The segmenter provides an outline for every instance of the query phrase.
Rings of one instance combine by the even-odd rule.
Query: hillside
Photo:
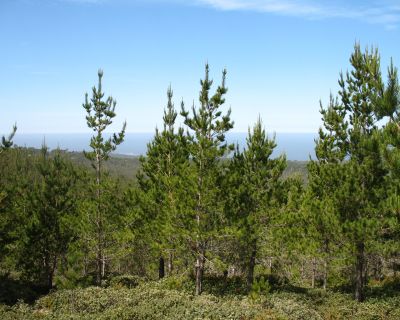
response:
[[[105,166],[110,173],[112,175],[126,179],[135,180],[136,174],[140,167],[140,162],[138,156],[134,156],[117,154],[113,154],[109,160],[105,164]],[[305,181],[307,177],[307,161],[295,161],[287,160],[287,167],[284,172],[283,177],[287,177],[294,174],[299,174]],[[76,164],[85,166],[90,167],[90,163],[88,161],[81,152],[67,152],[68,157]]]
[[[112,154],[109,160],[104,163],[106,169],[112,176],[121,178],[122,180],[133,181],[136,179],[136,175],[140,167],[139,157],[135,156],[119,154]],[[300,175],[306,182],[307,178],[307,161],[297,161],[287,160],[287,166],[283,174],[283,178],[296,174]],[[63,150],[62,153],[68,157],[73,163],[90,169],[91,165],[90,162],[85,158],[83,152],[72,152]],[[40,149],[28,148],[28,149],[32,154],[36,154],[40,152]],[[51,153],[54,154],[55,150],[52,150]]]

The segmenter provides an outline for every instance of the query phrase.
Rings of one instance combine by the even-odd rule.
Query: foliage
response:
[[[13,142],[12,140],[17,130],[17,126],[15,125],[14,125],[12,131],[9,135],[8,137],[3,136],[1,137],[0,150],[0,154],[5,150],[11,148],[13,144]]]
[[[269,139],[263,127],[260,117],[251,131],[249,128],[246,148],[241,152],[237,148],[229,167],[228,181],[226,183],[227,196],[228,198],[226,209],[228,217],[236,231],[241,246],[243,246],[243,253],[241,257],[246,262],[244,267],[247,271],[247,279],[249,290],[253,286],[254,270],[262,241],[265,237],[266,232],[270,232],[271,223],[276,215],[279,201],[277,200],[281,182],[280,179],[287,163],[285,156],[281,156],[274,159],[270,158],[276,145],[275,138]]]
[[[98,86],[92,88],[92,97],[89,101],[87,92],[85,95],[85,102],[83,106],[87,113],[86,119],[88,127],[94,131],[94,135],[90,141],[91,152],[84,152],[87,159],[91,161],[96,173],[96,180],[93,186],[95,197],[92,202],[86,202],[85,210],[89,219],[86,230],[89,234],[91,233],[96,240],[90,247],[94,247],[96,252],[96,281],[98,285],[101,285],[106,273],[106,263],[108,259],[106,255],[107,246],[110,241],[109,236],[106,229],[113,216],[108,215],[109,212],[116,213],[110,207],[111,201],[107,196],[109,193],[108,185],[103,181],[103,162],[108,160],[110,153],[116,150],[117,146],[123,142],[126,128],[126,122],[124,122],[122,129],[118,134],[114,133],[110,138],[104,140],[104,132],[112,123],[112,119],[116,116],[115,112],[116,102],[111,96],[104,100],[104,94],[102,90],[102,84],[103,70],[98,70]]]
[[[39,177],[37,184],[34,188],[35,192],[30,193],[28,197],[28,202],[27,217],[29,222],[26,227],[25,234],[25,238],[22,242],[21,255],[19,264],[22,268],[26,278],[35,280],[51,289],[53,286],[53,281],[54,273],[60,262],[61,256],[67,253],[69,244],[75,235],[71,222],[76,214],[76,196],[74,193],[77,178],[76,173],[70,163],[66,162],[58,152],[52,159],[49,158],[47,147],[43,145],[42,154],[37,162]]]
[[[182,223],[182,219],[187,210],[185,190],[189,187],[187,176],[190,164],[189,161],[189,154],[187,146],[187,139],[182,128],[176,130],[175,125],[177,114],[172,101],[173,93],[170,87],[167,92],[168,100],[167,106],[164,112],[163,123],[163,128],[161,132],[157,128],[154,138],[148,145],[146,157],[140,157],[141,169],[137,176],[140,194],[136,199],[141,210],[145,225],[150,226],[153,239],[157,239],[153,243],[156,248],[160,253],[159,276],[160,278],[164,277],[165,271],[165,260],[164,255],[168,255],[168,273],[171,274],[173,270],[173,257],[183,238],[179,231],[179,227]],[[148,242],[153,242],[149,238]]]
[[[251,300],[243,296],[236,296],[218,297],[207,293],[197,297],[187,292],[170,289],[160,288],[158,283],[150,282],[138,286],[132,289],[118,288],[102,288],[90,287],[85,289],[63,290],[52,293],[38,300],[34,305],[30,306],[21,302],[11,307],[0,305],[0,318],[5,319],[131,319],[277,319],[366,319],[398,319],[400,307],[400,296],[386,298],[373,298],[362,304],[355,303],[348,294],[335,293],[318,290],[310,290],[298,293],[286,291],[271,292],[266,296],[261,296],[256,300]]]
[[[314,214],[313,219],[316,233],[320,233],[323,237],[319,239],[320,247],[325,246],[325,252],[329,255],[329,244],[334,242],[338,236],[350,252],[354,265],[353,281],[355,298],[361,302],[364,298],[366,256],[367,252],[371,252],[380,235],[380,231],[387,222],[388,215],[381,215],[381,205],[386,196],[385,191],[385,178],[388,173],[381,159],[381,145],[380,132],[376,110],[382,98],[384,85],[381,76],[379,55],[377,50],[361,52],[360,46],[356,44],[350,59],[352,70],[345,75],[340,74],[339,85],[339,98],[335,99],[331,97],[330,102],[327,108],[321,108],[324,129],[320,129],[316,147],[318,162],[312,163],[310,167],[310,185],[313,189],[311,197],[318,199],[314,204],[318,206],[318,210],[311,210]]]
[[[201,87],[199,98],[200,105],[197,110],[193,104],[191,114],[185,109],[183,103],[181,114],[184,118],[184,122],[189,131],[189,152],[192,163],[191,173],[188,177],[192,182],[192,188],[186,190],[187,199],[195,199],[188,204],[192,207],[188,210],[188,214],[183,222],[188,240],[188,244],[196,258],[195,270],[196,274],[196,293],[200,294],[202,290],[202,282],[207,252],[210,248],[209,244],[218,234],[222,224],[223,203],[219,197],[219,185],[218,180],[221,170],[220,161],[233,148],[225,142],[225,134],[234,126],[230,118],[230,108],[224,116],[221,110],[227,91],[225,84],[226,76],[226,69],[222,74],[222,81],[214,95],[210,96],[210,90],[213,82],[209,77],[209,67],[206,63],[204,79],[200,81]]]

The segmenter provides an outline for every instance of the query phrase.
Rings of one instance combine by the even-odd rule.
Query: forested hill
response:
[[[136,178],[136,174],[140,167],[139,156],[116,154],[112,154],[109,160],[104,163],[106,169],[112,176],[121,178],[127,181],[134,181]],[[283,174],[283,178],[293,175],[300,175],[305,182],[307,179],[307,161],[295,161],[287,160],[287,166]],[[90,163],[84,156],[83,152],[74,152],[64,150],[60,151],[75,164],[85,167],[91,167]],[[27,148],[31,154],[38,154],[41,150],[32,148]],[[55,150],[52,150],[51,153],[54,154]]]

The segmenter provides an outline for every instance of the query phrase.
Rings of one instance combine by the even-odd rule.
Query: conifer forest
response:
[[[320,128],[315,143],[315,156],[310,156],[305,172],[287,173],[288,162],[285,155],[272,156],[277,143],[260,116],[250,123],[245,147],[227,143],[226,136],[235,126],[225,100],[228,90],[229,72],[222,70],[221,79],[210,79],[208,63],[200,80],[199,95],[192,104],[175,99],[172,87],[166,90],[162,127],[156,129],[145,155],[140,157],[134,178],[118,176],[113,154],[124,141],[127,123],[120,123],[120,130],[111,135],[107,134],[110,124],[119,121],[118,105],[101,83],[108,73],[99,70],[92,89],[82,87],[82,106],[78,105],[92,134],[80,162],[74,161],[66,150],[49,150],[44,141],[41,150],[17,146],[13,141],[20,130],[19,125],[7,124],[9,134],[2,137],[0,152],[0,318],[5,319],[400,319],[400,86],[397,68],[392,61],[381,62],[379,50],[372,47],[362,48],[357,42],[350,57],[350,68],[338,74],[339,91],[326,96],[315,109],[321,116]]]

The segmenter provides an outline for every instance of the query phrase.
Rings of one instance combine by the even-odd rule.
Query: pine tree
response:
[[[274,194],[278,186],[278,179],[280,179],[286,166],[286,159],[284,155],[273,159],[271,157],[276,145],[275,138],[269,138],[266,133],[261,120],[259,117],[252,130],[248,132],[247,143],[246,149],[242,153],[237,149],[232,160],[230,168],[231,174],[231,200],[233,200],[230,211],[234,213],[237,227],[239,231],[241,241],[246,248],[244,258],[246,260],[247,280],[248,289],[252,288],[254,277],[254,269],[256,265],[256,259],[260,250],[262,240],[269,228],[275,212],[276,212]]]
[[[5,150],[11,147],[13,144],[12,140],[15,134],[17,129],[16,125],[15,124],[11,133],[8,137],[2,136],[1,142],[0,145],[0,154]],[[3,190],[4,188],[1,184],[0,187],[0,204],[6,196],[6,192]]]
[[[386,171],[383,167],[380,154],[381,143],[375,110],[377,98],[382,95],[383,84],[381,79],[380,60],[377,50],[361,52],[360,46],[356,45],[350,60],[353,69],[345,77],[341,74],[339,81],[339,100],[331,99],[329,106],[322,110],[323,119],[325,130],[320,132],[320,138],[317,144],[317,155],[320,163],[329,163],[333,164],[329,175],[322,176],[323,182],[322,187],[330,191],[327,196],[332,198],[337,212],[343,238],[347,241],[351,248],[354,261],[354,296],[357,301],[362,301],[364,297],[364,288],[366,284],[366,252],[372,248],[373,241],[378,237],[379,227],[386,218],[381,215],[380,207],[384,193],[384,183]]]
[[[196,258],[195,268],[196,288],[195,292],[198,296],[202,291],[202,282],[207,252],[211,239],[215,236],[218,229],[218,225],[222,218],[223,204],[218,200],[218,187],[217,180],[220,161],[232,147],[225,142],[225,134],[233,127],[233,123],[230,119],[230,109],[224,116],[220,110],[225,101],[224,96],[228,90],[225,86],[226,70],[223,71],[222,82],[218,87],[215,94],[210,97],[210,91],[213,81],[209,79],[209,68],[208,63],[205,68],[205,79],[200,81],[201,87],[199,99],[201,105],[196,109],[193,104],[191,115],[182,105],[181,115],[185,118],[184,124],[190,129],[189,146],[190,156],[192,163],[192,171],[191,178],[193,182],[193,190],[187,190],[187,197],[196,199],[192,205],[191,216],[186,221],[186,228],[189,232],[190,245]]]
[[[187,147],[187,139],[182,128],[175,132],[175,123],[177,114],[172,101],[173,93],[170,87],[167,92],[168,101],[163,118],[163,130],[160,132],[157,128],[153,140],[148,144],[146,156],[140,158],[142,169],[138,176],[138,182],[141,189],[147,196],[148,204],[145,209],[147,212],[147,217],[152,226],[153,236],[157,241],[157,245],[161,251],[159,269],[159,278],[164,277],[165,260],[162,251],[168,251],[168,273],[171,274],[173,267],[173,256],[174,250],[179,242],[179,234],[177,224],[181,216],[185,211],[185,199],[184,201],[186,174],[189,164],[189,157]]]
[[[27,224],[22,242],[22,252],[20,258],[20,264],[23,268],[25,275],[50,289],[53,287],[53,278],[59,263],[62,254],[66,254],[69,245],[74,235],[71,222],[76,213],[76,195],[74,192],[77,178],[72,164],[63,159],[59,151],[57,151],[54,157],[50,158],[47,147],[43,146],[37,163],[37,167],[39,178],[27,196],[29,202],[27,207],[28,215]]]
[[[384,145],[382,151],[385,167],[389,172],[386,178],[386,188],[388,193],[388,197],[383,207],[383,209],[391,218],[384,230],[385,245],[381,252],[386,254],[392,261],[392,266],[395,273],[396,271],[399,257],[400,247],[399,243],[400,237],[400,145],[400,86],[398,76],[398,70],[394,66],[392,60],[388,70],[388,78],[386,87],[384,89],[384,93],[377,105],[376,111],[380,120],[384,119],[386,122],[382,132],[382,137],[384,141]]]
[[[308,184],[301,210],[303,214],[302,221],[307,238],[305,240],[307,252],[313,256],[311,287],[315,288],[315,279],[318,266],[316,262],[319,257],[323,262],[323,288],[326,289],[328,284],[328,279],[330,264],[334,252],[337,252],[337,247],[340,241],[341,236],[339,218],[332,195],[341,181],[335,179],[336,171],[338,168],[337,164],[318,162],[322,159],[315,161],[311,160],[308,165],[309,174],[308,175]],[[330,184],[325,184],[328,179]]]
[[[2,197],[0,203],[0,262],[11,260],[15,261],[17,257],[16,243],[24,232],[24,227],[27,222],[25,213],[28,206],[27,195],[31,194],[33,184],[35,175],[35,169],[36,163],[32,159],[31,155],[27,149],[17,148],[11,148],[0,157],[0,182]]]
[[[112,119],[116,116],[115,112],[116,102],[111,96],[104,100],[104,94],[102,90],[102,84],[103,70],[98,70],[98,87],[92,87],[92,97],[89,101],[87,92],[85,96],[85,102],[83,106],[87,113],[86,119],[88,127],[94,131],[94,135],[91,139],[90,144],[92,151],[85,153],[85,157],[91,161],[96,174],[95,188],[96,200],[96,206],[93,219],[91,219],[95,226],[95,230],[97,242],[96,247],[96,282],[100,286],[105,274],[105,267],[106,259],[104,253],[105,242],[104,225],[106,222],[104,218],[105,212],[104,203],[101,201],[103,189],[102,183],[103,167],[104,161],[108,160],[111,152],[116,150],[117,146],[123,142],[126,128],[126,122],[124,122],[122,129],[118,134],[114,133],[110,138],[104,139],[104,132],[108,126],[112,124]]]
[[[343,181],[341,177],[342,168],[341,163],[344,162],[346,154],[345,148],[346,130],[347,126],[346,122],[346,114],[342,105],[331,95],[328,109],[324,109],[321,102],[320,110],[324,124],[324,128],[319,128],[319,136],[316,142],[315,152],[317,160],[310,160],[307,166],[308,170],[308,184],[306,193],[302,207],[304,226],[307,236],[309,253],[315,257],[322,257],[324,266],[323,275],[323,286],[325,290],[327,286],[329,265],[332,255],[341,236],[340,229],[339,213],[337,209],[338,204],[334,201],[339,198],[332,195],[339,191]],[[312,287],[315,286],[316,263],[313,263],[313,268]]]

